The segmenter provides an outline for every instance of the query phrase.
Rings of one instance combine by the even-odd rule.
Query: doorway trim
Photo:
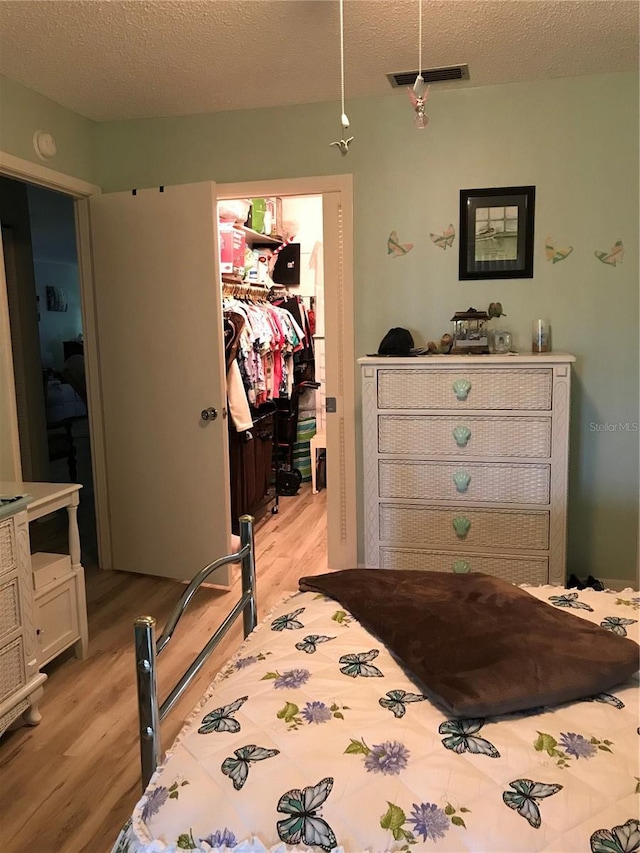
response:
[[[217,199],[322,195],[323,210],[325,285],[325,310],[328,316],[325,325],[327,395],[336,398],[336,412],[327,416],[327,477],[331,482],[327,494],[327,535],[329,568],[340,569],[357,566],[357,532],[355,418],[355,367],[353,260],[353,180],[351,174],[260,180],[217,184]],[[331,233],[327,232],[327,214],[333,219]]]
[[[87,265],[91,263],[90,240],[85,209],[88,205],[86,199],[103,191],[99,186],[24,159],[0,150],[0,175],[56,191],[70,196],[75,199],[76,242],[78,258],[83,329],[86,333],[85,352],[85,367],[87,379],[87,405],[90,421],[91,450],[94,486],[94,500],[100,565],[103,569],[110,564],[106,491],[106,466],[101,404],[100,378],[91,273]],[[8,380],[0,384],[0,407],[8,434],[1,439],[11,447],[13,460],[13,478],[19,482],[22,477],[15,386],[11,348],[10,344],[0,347],[0,375]],[[0,262],[0,341],[10,341],[7,290],[4,264]]]

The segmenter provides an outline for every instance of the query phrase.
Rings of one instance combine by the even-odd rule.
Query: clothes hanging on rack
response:
[[[240,403],[238,373],[246,396],[247,405],[256,408],[271,400],[290,395],[293,387],[293,371],[292,354],[305,348],[306,339],[305,333],[290,312],[266,302],[254,302],[225,297],[223,303],[225,319],[237,334],[237,344],[235,362],[237,370],[231,365],[228,374],[228,391],[231,412],[231,396],[236,404]],[[231,413],[238,431],[247,429],[245,418],[240,415],[240,427]],[[235,338],[232,331],[229,338]]]
[[[297,324],[302,330],[304,334],[304,341],[303,345],[297,352],[296,359],[296,363],[308,362],[314,360],[313,333],[309,316],[309,311],[300,296],[292,295],[285,291],[282,295],[275,291],[270,297],[271,304],[285,310],[291,314]]]

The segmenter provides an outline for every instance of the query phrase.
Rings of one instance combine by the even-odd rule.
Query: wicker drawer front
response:
[[[14,533],[13,519],[10,518],[0,523],[0,575],[12,570],[16,565],[16,555]]]
[[[13,692],[26,683],[22,637],[19,637],[0,649],[0,702],[12,694]]]
[[[397,369],[379,369],[378,374],[378,408],[383,409],[441,409],[550,410],[552,395],[552,368],[482,370],[461,368],[453,370]],[[453,384],[465,380],[471,385],[465,395],[464,389],[454,390]]]
[[[430,456],[490,457],[549,458],[551,450],[551,419],[530,417],[496,417],[407,415],[380,415],[379,420],[379,452],[407,455]]]
[[[379,528],[381,542],[412,545],[424,547],[494,548],[499,549],[546,550],[549,546],[549,513],[542,511],[481,510],[465,508],[422,507],[382,504],[380,508]]]
[[[17,577],[0,585],[0,638],[1,638],[18,628],[20,624],[18,589],[18,582]]]
[[[425,551],[397,548],[380,548],[380,568],[447,572],[454,570],[454,563],[460,569],[468,565],[469,571],[482,572],[515,583],[548,584],[548,567],[547,560],[543,558],[528,559],[521,557],[497,556],[458,554],[450,552]]]
[[[384,498],[393,498],[422,500],[489,501],[495,502],[549,504],[550,465],[523,464],[519,465],[480,463],[449,463],[380,459],[379,464],[379,497]]]

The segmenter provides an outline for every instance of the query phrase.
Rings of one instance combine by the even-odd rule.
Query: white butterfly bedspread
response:
[[[183,729],[116,842],[113,853],[168,853],[172,851],[279,851],[334,850],[355,853],[409,850],[574,853],[629,853],[640,850],[639,690],[636,678],[592,699],[493,719],[452,720],[430,703],[380,643],[334,601],[311,593],[299,593],[283,601],[255,631],[217,678]],[[566,590],[547,586],[528,589],[534,596],[639,642],[640,596],[630,591],[619,593]]]

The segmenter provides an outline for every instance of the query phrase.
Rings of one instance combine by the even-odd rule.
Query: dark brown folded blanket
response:
[[[507,582],[481,573],[463,574],[374,569],[354,569],[300,578],[299,585],[302,591],[316,591],[339,601],[365,628],[378,637],[421,686],[453,716],[468,717],[496,715],[579,699],[601,693],[629,678],[638,668],[638,644],[574,615],[557,609]]]

